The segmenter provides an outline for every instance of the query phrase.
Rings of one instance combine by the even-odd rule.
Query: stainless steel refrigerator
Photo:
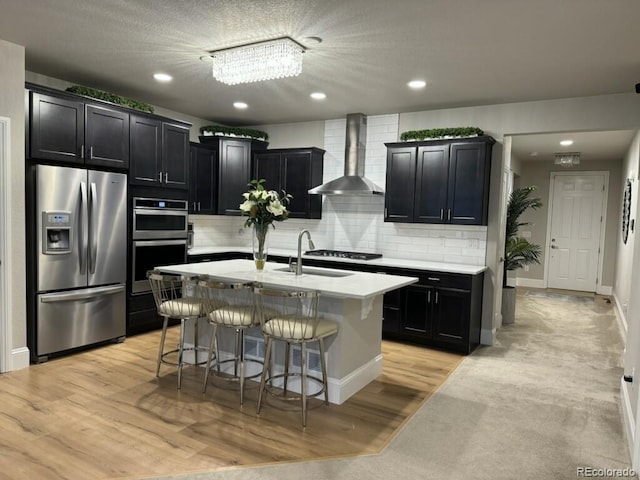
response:
[[[35,249],[31,250],[36,255],[37,283],[34,299],[36,304],[32,310],[35,315],[34,334],[35,345],[30,345],[32,356],[39,361],[46,360],[50,354],[109,340],[124,338],[126,325],[127,178],[125,174],[37,164],[35,175]]]

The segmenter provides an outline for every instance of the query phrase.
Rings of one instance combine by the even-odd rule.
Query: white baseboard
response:
[[[489,345],[489,346],[494,344],[496,334],[496,330],[497,329],[494,328],[490,329],[481,329],[480,336],[480,344],[485,345]]]
[[[535,279],[527,278],[517,278],[516,283],[517,286],[527,287],[534,288],[546,288],[546,286],[544,280]]]
[[[365,364],[351,372],[347,375],[339,379],[328,377],[329,397],[329,403],[342,404],[349,398],[383,373],[383,356],[380,354]]]
[[[11,350],[11,361],[10,370],[14,371],[29,367],[30,361],[30,350],[26,347],[22,347]]]
[[[620,396],[623,416],[622,420],[624,425],[629,452],[631,459],[633,456],[633,451],[635,432],[635,423],[632,411],[628,389],[629,384],[621,377]],[[639,465],[632,465],[632,468],[637,469]]]
[[[628,326],[625,314],[618,298],[614,293],[612,296],[614,302],[616,317],[625,345],[626,345]]]
[[[611,286],[607,286],[601,285],[597,287],[596,293],[600,295],[604,295],[611,296],[613,292],[613,287]]]

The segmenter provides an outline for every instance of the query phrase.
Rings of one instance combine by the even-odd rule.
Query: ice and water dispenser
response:
[[[73,222],[72,213],[68,211],[43,211],[42,216],[42,254],[62,254],[71,253],[72,246],[71,242],[72,234],[72,226]]]

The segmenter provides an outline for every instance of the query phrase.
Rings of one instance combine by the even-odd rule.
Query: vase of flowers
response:
[[[243,215],[248,217],[243,225],[246,227],[252,227],[252,234],[253,256],[257,270],[263,270],[267,258],[268,250],[268,235],[269,227],[275,228],[274,222],[287,220],[289,212],[286,207],[289,203],[292,196],[283,191],[280,195],[275,191],[265,189],[264,185],[265,179],[258,180],[254,179],[248,185],[249,191],[243,193],[244,201],[239,207]]]

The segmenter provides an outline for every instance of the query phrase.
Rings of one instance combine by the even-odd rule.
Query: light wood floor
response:
[[[155,357],[159,340],[159,331],[128,338],[121,344],[113,344],[57,359],[22,370],[0,375],[0,478],[21,479],[47,478],[94,479],[129,478],[206,471],[236,466],[379,453],[404,423],[458,365],[463,358],[459,355],[383,341],[384,374],[342,405],[320,405],[310,410],[307,429],[302,429],[298,411],[280,408],[273,399],[263,407],[260,416],[255,415],[256,388],[247,388],[244,407],[239,406],[237,391],[217,379],[209,386],[205,395],[201,394],[202,368],[191,367],[184,370],[182,391],[176,389],[176,373],[171,367],[163,365],[159,379],[155,379]],[[169,333],[176,340],[176,328]]]

